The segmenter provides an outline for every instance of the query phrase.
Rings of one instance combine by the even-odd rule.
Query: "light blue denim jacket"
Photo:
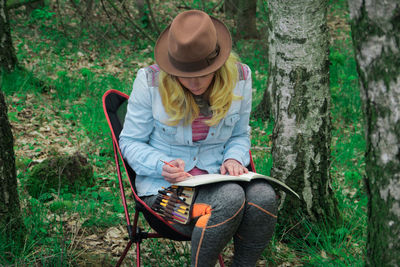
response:
[[[237,160],[245,166],[249,164],[250,135],[249,118],[251,110],[252,96],[252,88],[251,73],[248,66],[238,63],[239,78],[234,90],[234,95],[243,96],[241,100],[234,100],[225,118],[220,121],[218,125],[211,126],[206,139],[198,142],[192,142],[192,132],[191,125],[184,125],[180,123],[176,126],[167,126],[168,116],[164,109],[158,88],[158,81],[159,67],[155,65],[140,69],[133,84],[133,89],[128,102],[128,106],[123,129],[120,135],[119,145],[123,156],[136,173],[136,188],[139,196],[152,195],[157,194],[160,188],[171,186],[161,175],[164,163],[159,160],[169,161],[179,158],[185,162],[185,171],[189,171],[196,166],[210,173],[219,173],[221,164],[227,159],[232,158]]]

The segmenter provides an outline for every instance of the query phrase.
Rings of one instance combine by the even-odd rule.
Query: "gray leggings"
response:
[[[276,195],[273,189],[265,180],[258,179],[248,183],[223,182],[201,186],[198,189],[198,193],[192,209],[192,219],[191,223],[186,225],[178,224],[173,224],[173,227],[179,232],[191,236],[191,265],[200,267],[207,266],[214,266],[220,253],[233,236],[234,243],[234,256],[232,266],[255,266],[258,259],[270,240],[273,234],[276,221]],[[155,202],[156,196],[141,197],[150,206]]]

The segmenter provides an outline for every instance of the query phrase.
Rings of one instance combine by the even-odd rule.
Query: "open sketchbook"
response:
[[[229,181],[244,181],[249,182],[253,179],[264,179],[268,181],[271,185],[273,187],[276,189],[282,190],[286,192],[295,196],[300,199],[299,195],[283,182],[271,177],[256,173],[250,172],[239,176],[235,176],[218,174],[206,174],[194,176],[189,177],[188,179],[178,183],[173,184],[176,186],[195,187],[201,185],[220,182]]]

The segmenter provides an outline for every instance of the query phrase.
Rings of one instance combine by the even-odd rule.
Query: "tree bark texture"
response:
[[[0,0],[0,69],[4,69],[11,72],[17,64],[17,60],[12,42],[10,31],[10,26],[8,16],[8,11],[6,7],[6,0]]]
[[[13,147],[13,137],[10,124],[8,120],[7,109],[3,93],[0,89],[0,235],[6,235],[6,239],[10,238],[17,242],[22,241],[23,232],[24,226],[21,218],[19,198],[17,188],[17,184],[15,164],[15,159]]]
[[[352,20],[352,33],[360,82],[360,87],[365,119],[366,149],[366,175],[367,193],[369,198],[368,213],[367,266],[400,266],[400,1],[358,0],[356,1],[348,1]]]
[[[256,16],[257,4],[257,0],[240,0],[238,2],[239,6],[236,15],[236,30],[237,28],[236,37],[238,39],[251,39],[258,38],[259,36],[256,25]]]
[[[271,175],[284,181],[301,195],[302,202],[283,194],[281,199],[279,217],[280,225],[289,227],[295,223],[294,218],[297,211],[307,216],[309,220],[329,223],[340,219],[336,200],[331,189],[329,168],[330,164],[331,121],[329,108],[330,102],[329,79],[329,45],[328,30],[326,22],[327,8],[327,0],[273,0],[268,1],[270,18],[269,53],[270,75],[268,87],[273,97],[275,107],[272,156],[274,161]]]

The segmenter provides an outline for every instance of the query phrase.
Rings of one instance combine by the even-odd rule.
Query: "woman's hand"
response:
[[[176,183],[184,180],[191,175],[184,171],[185,163],[182,159],[176,159],[169,162],[169,164],[173,165],[173,167],[167,164],[165,164],[162,168],[162,175],[167,182],[171,183]]]
[[[248,173],[248,169],[241,164],[241,163],[236,160],[232,159],[228,159],[221,165],[220,170],[221,174],[223,174],[223,175],[227,173],[234,176],[238,176],[244,174],[244,173]]]

